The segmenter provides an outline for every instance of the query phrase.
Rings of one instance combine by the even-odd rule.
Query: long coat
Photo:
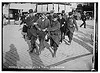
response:
[[[28,27],[27,33],[30,38],[32,37],[30,36],[36,36],[37,38],[37,31],[36,33],[37,29],[35,26],[31,26],[35,23],[33,22],[36,22],[38,19],[39,18],[33,15],[29,15],[25,20],[26,23]]]
[[[52,21],[50,26],[48,30],[50,31],[50,36],[54,41],[58,46],[60,43],[61,36],[59,35],[61,35],[60,28],[60,23],[57,21]]]
[[[49,19],[47,19],[43,20],[43,18],[39,18],[36,23],[37,23],[37,25],[41,30],[42,28],[42,30],[47,28],[48,29],[50,25],[50,23]],[[42,31],[38,30],[37,33],[40,38],[44,39],[46,34],[44,31]]]
[[[72,17],[68,17],[67,22],[67,30],[68,30],[72,33],[74,33],[75,28],[78,28],[76,20]]]

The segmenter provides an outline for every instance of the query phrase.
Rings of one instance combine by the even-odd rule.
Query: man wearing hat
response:
[[[39,51],[41,54],[41,52],[45,46],[44,45],[44,44],[46,33],[47,30],[50,25],[50,21],[49,20],[46,16],[46,12],[43,12],[41,18],[40,18],[36,21],[35,26],[36,26],[38,30],[37,29],[37,34],[39,38],[40,45],[39,46]]]
[[[66,16],[65,10],[62,10],[62,13],[61,13],[64,19],[66,20],[67,18],[67,14]]]
[[[82,13],[81,16],[81,18],[83,22],[80,26],[81,28],[84,24],[84,28],[86,28],[86,17],[84,13]]]
[[[73,36],[73,35],[75,28],[78,30],[78,28],[75,18],[73,17],[73,13],[71,12],[69,12],[69,17],[67,19],[67,34],[69,39],[68,44],[72,44],[71,43]]]
[[[61,36],[59,35],[61,35],[60,28],[60,24],[57,20],[57,16],[58,17],[56,13],[53,15],[53,18],[51,22],[50,26],[48,30],[50,33],[50,46],[51,44],[53,51],[54,49],[54,53],[53,57],[56,56],[56,52],[60,43]]]
[[[65,31],[66,33],[65,27],[66,21],[62,16],[64,15],[60,14],[59,13],[59,17],[58,20],[60,24],[61,36],[61,40],[59,41],[63,42],[62,41],[65,37]]]
[[[49,15],[48,18],[50,21],[50,25],[51,23],[53,18],[54,10],[51,10]],[[48,42],[49,41],[49,37],[48,35],[46,41]]]
[[[25,20],[26,24],[28,27],[27,32],[28,40],[30,40],[31,44],[31,48],[28,49],[30,50],[28,51],[33,52],[34,49],[38,50],[35,48],[37,48],[35,43],[37,38],[37,31],[36,33],[37,29],[34,25],[33,27],[33,23],[35,23],[36,22],[38,18],[36,17],[35,16],[35,15],[32,9],[29,10],[29,15],[27,16]]]

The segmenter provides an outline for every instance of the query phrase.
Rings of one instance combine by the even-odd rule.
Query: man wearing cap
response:
[[[48,18],[50,21],[50,25],[51,23],[53,18],[54,10],[51,10],[49,15]],[[47,34],[47,38],[48,39],[44,40],[48,42],[49,40],[49,36]]]
[[[60,24],[61,36],[61,41],[60,39],[61,43],[63,38],[64,40],[65,36],[65,31],[66,33],[65,27],[66,21],[62,16],[64,15],[60,14],[59,13],[59,17],[58,20]]]
[[[62,13],[61,13],[64,19],[67,20],[67,16],[64,9],[63,11],[62,9]]]
[[[73,13],[71,12],[69,12],[69,17],[67,19],[67,34],[69,39],[68,44],[72,44],[71,43],[73,36],[73,35],[75,28],[78,30],[77,22],[76,21],[74,17],[73,18]]]
[[[39,46],[39,51],[41,54],[41,52],[45,46],[44,45],[44,44],[46,33],[47,30],[50,25],[50,21],[49,20],[46,16],[46,12],[43,12],[41,18],[40,18],[36,21],[35,25],[37,28],[38,29],[37,34],[39,38],[40,45]]]
[[[61,40],[60,36],[61,38],[60,34],[61,36],[60,28],[60,24],[57,20],[57,16],[56,12],[53,16],[53,18],[51,22],[50,26],[48,30],[50,33],[50,46],[51,44],[53,51],[54,49],[54,53],[53,57],[56,56],[56,52],[60,43],[60,38]]]
[[[37,21],[38,17],[37,19],[34,14],[32,9],[29,10],[29,14],[26,18],[25,21],[28,27],[27,32],[28,40],[30,40],[31,44],[31,48],[28,49],[30,50],[28,51],[33,52],[34,49],[37,48],[36,46],[36,42],[35,44],[37,37],[37,31],[36,33],[37,29],[34,25],[33,27],[33,23]],[[36,50],[37,50],[38,49],[36,49]]]

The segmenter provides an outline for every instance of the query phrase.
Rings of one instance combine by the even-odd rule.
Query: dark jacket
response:
[[[68,17],[67,20],[67,29],[71,32],[73,33],[76,27],[78,29],[77,23],[75,19],[76,18],[70,17]]]
[[[60,24],[60,30],[63,31],[61,30],[65,31],[66,26],[66,22],[64,18],[60,19],[59,17],[58,20]]]
[[[60,34],[61,36],[60,27],[60,23],[57,21],[52,21],[48,30],[50,31],[50,37],[54,40],[57,45],[58,45],[61,43],[59,42],[61,38]]]
[[[82,21],[86,21],[86,17],[83,13],[81,16]]]
[[[42,30],[47,28],[48,29],[50,25],[50,23],[49,19],[46,19],[43,21],[42,22],[43,18],[39,18],[36,23],[38,23],[37,26],[37,28],[40,28]],[[37,33],[39,36],[39,37],[44,39],[46,34],[46,32],[38,30]]]
[[[37,36],[37,28],[35,26],[31,26],[35,23],[33,22],[36,22],[38,18],[33,15],[30,16],[30,14],[25,20],[26,24],[28,27],[27,33],[30,39],[32,35],[33,36]]]

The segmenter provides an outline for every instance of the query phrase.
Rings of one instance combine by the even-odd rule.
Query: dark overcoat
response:
[[[49,28],[50,34],[50,36],[54,41],[58,46],[60,43],[61,36],[60,27],[60,23],[57,21],[52,21]]]

